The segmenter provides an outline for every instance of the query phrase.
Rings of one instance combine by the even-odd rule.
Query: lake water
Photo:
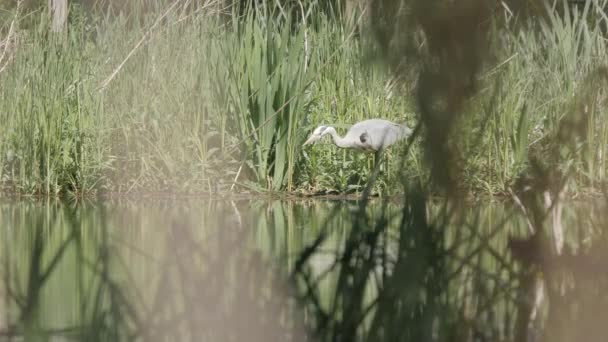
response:
[[[245,341],[548,341],[601,340],[607,335],[601,322],[608,316],[608,284],[604,262],[603,206],[569,205],[562,215],[567,244],[573,251],[568,260],[551,257],[545,246],[519,244],[519,250],[542,258],[515,259],[510,239],[530,237],[528,225],[516,208],[490,201],[463,209],[419,199],[387,201],[375,200],[364,206],[355,201],[319,200],[240,200],[168,198],[75,203],[24,200],[0,202],[0,339],[23,341]]]

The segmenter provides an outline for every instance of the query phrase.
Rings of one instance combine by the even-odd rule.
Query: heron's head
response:
[[[328,130],[328,126],[325,126],[321,125],[314,130],[311,135],[306,141],[303,145],[313,144],[322,138],[324,134],[326,134]]]

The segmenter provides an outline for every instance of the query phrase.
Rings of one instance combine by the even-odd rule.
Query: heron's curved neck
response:
[[[344,148],[348,148],[353,146],[353,144],[342,137],[339,136],[336,131],[333,127],[329,127],[326,131],[326,134],[330,134],[335,144],[339,147]]]

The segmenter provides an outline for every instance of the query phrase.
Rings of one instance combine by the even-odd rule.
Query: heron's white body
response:
[[[386,148],[403,139],[407,138],[411,133],[411,129],[404,125],[381,119],[369,119],[353,124],[344,137],[340,137],[336,132],[334,128],[329,126],[319,126],[308,139],[305,144],[313,143],[328,134],[332,136],[334,142],[338,147],[355,149],[367,151],[378,151]]]

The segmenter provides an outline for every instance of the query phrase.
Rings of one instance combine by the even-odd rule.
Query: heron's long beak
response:
[[[303,146],[308,145],[313,143],[317,140],[315,136],[314,135],[310,137],[309,136],[308,140],[305,141],[303,145]]]

